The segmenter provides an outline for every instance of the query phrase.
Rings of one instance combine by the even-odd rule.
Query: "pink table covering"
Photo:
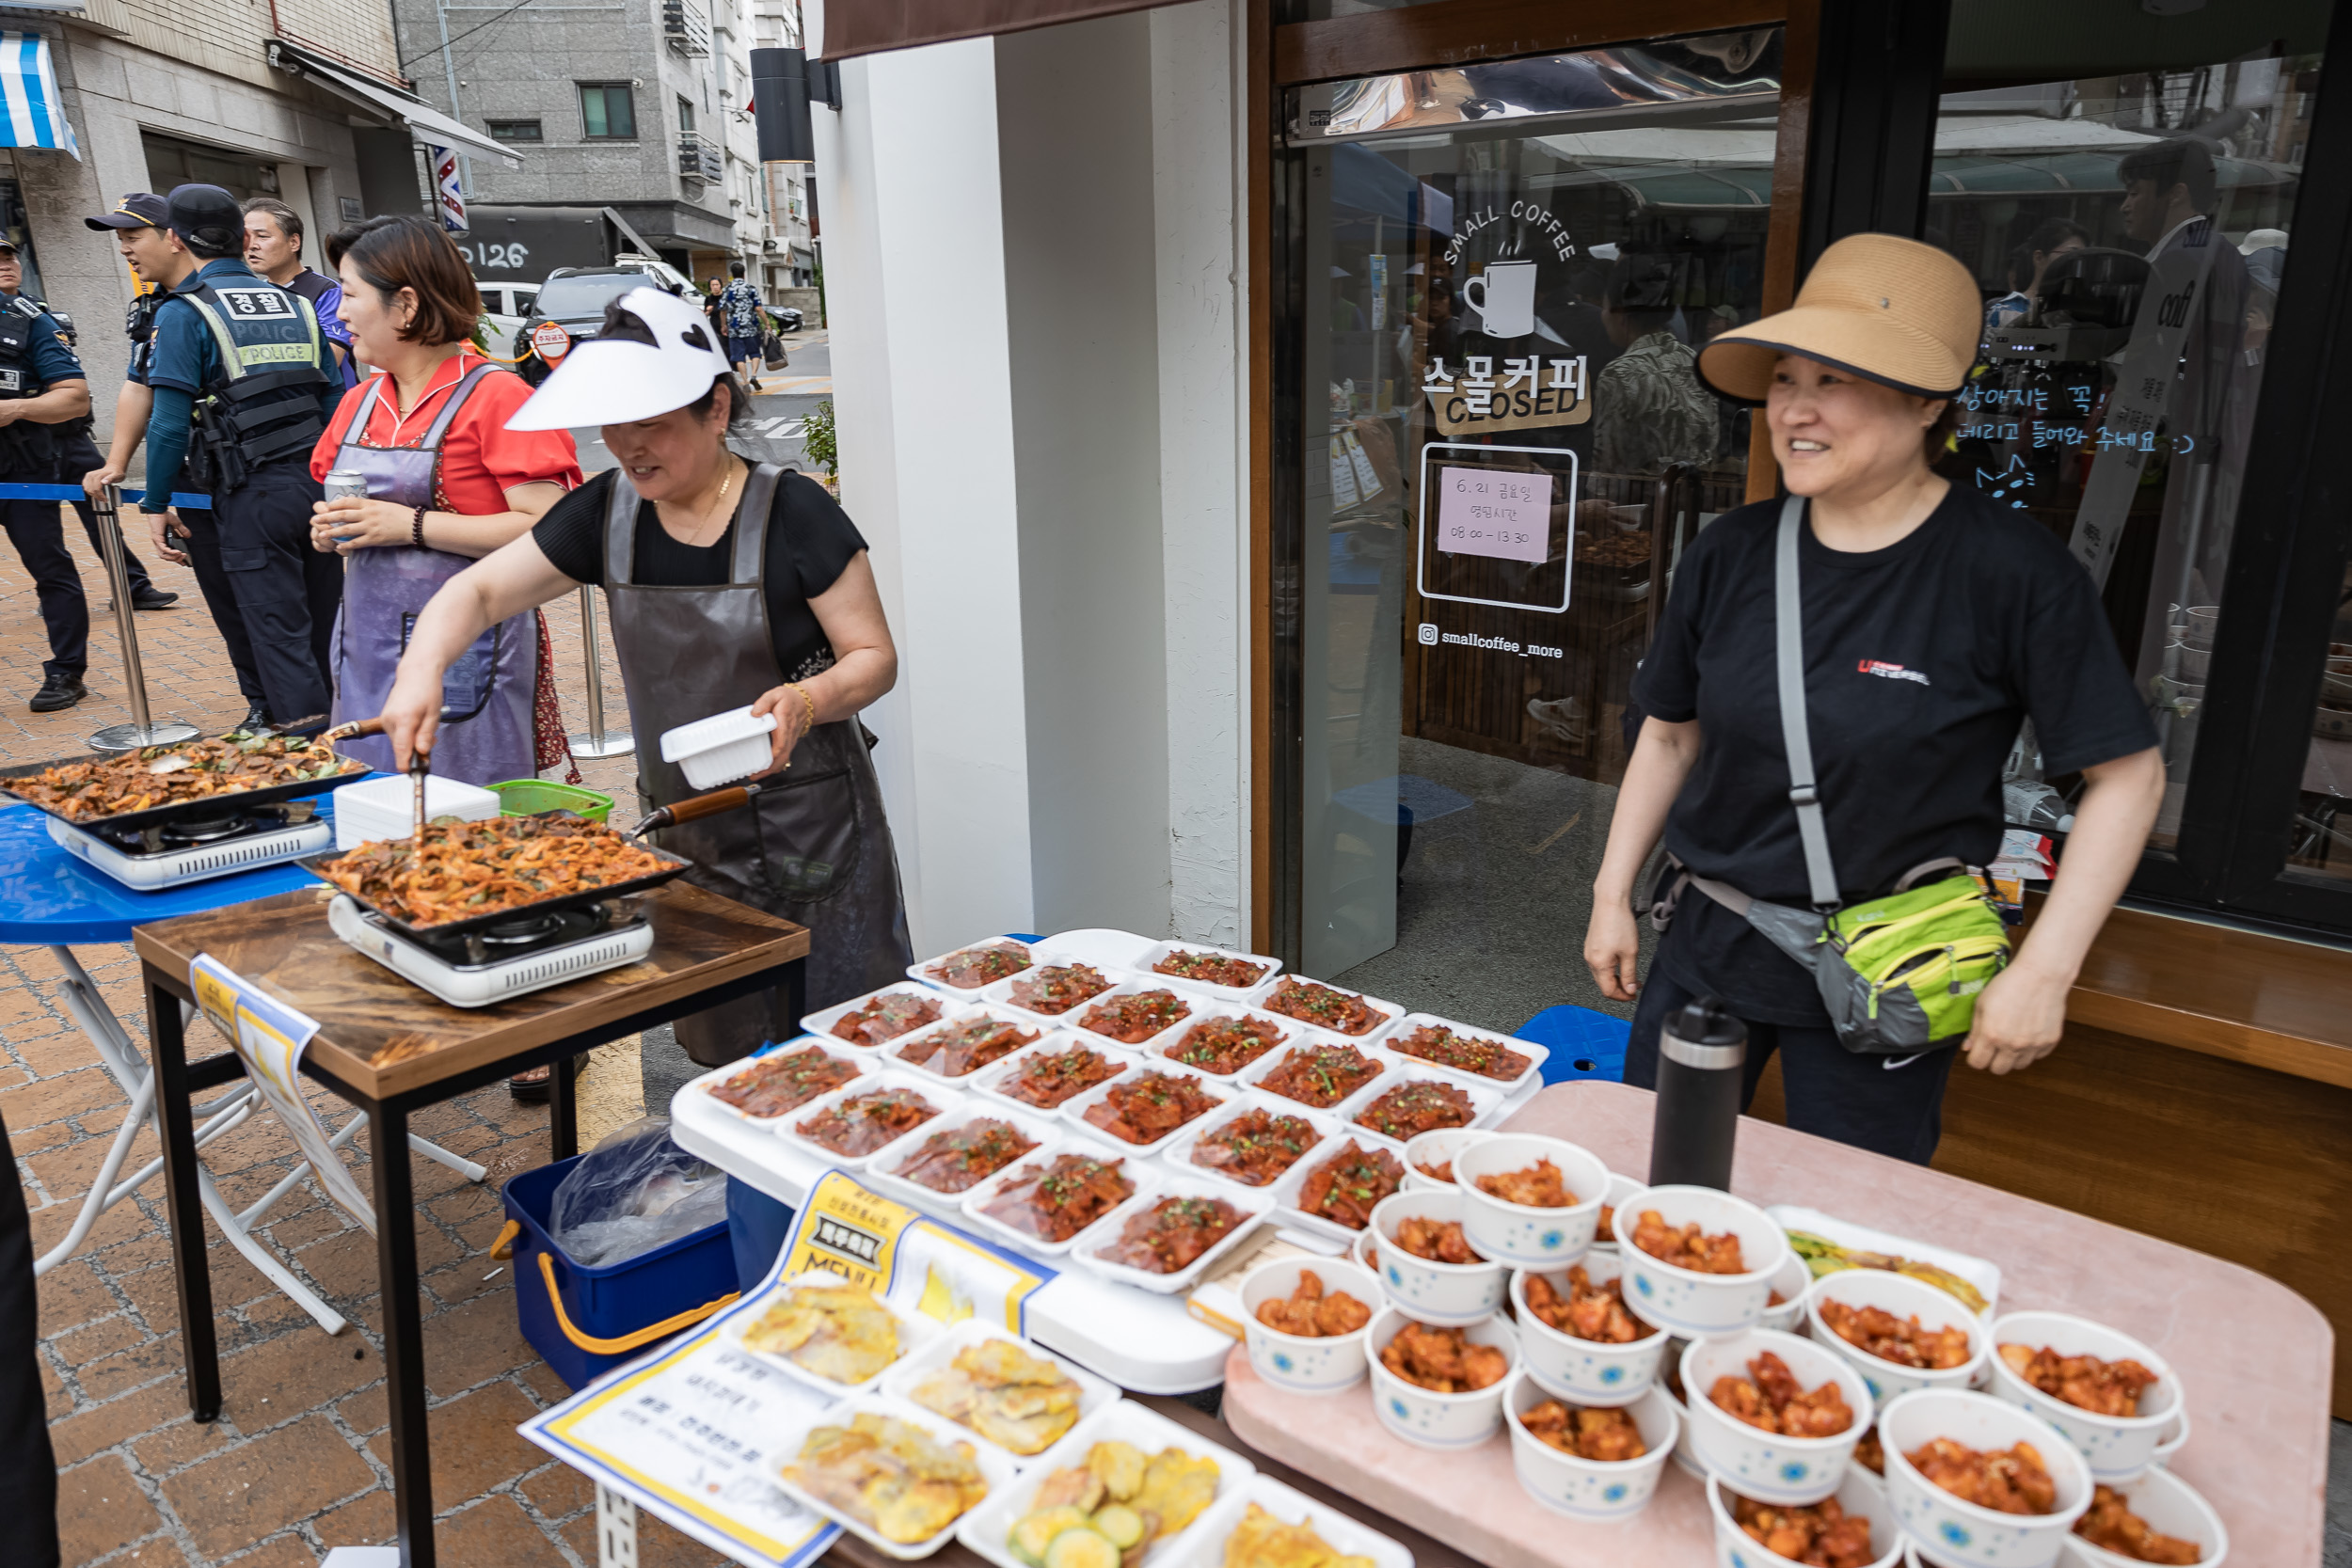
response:
[[[1759,1205],[1790,1203],[1989,1259],[2003,1269],[2000,1310],[2063,1309],[2113,1326],[2161,1352],[2180,1377],[2193,1431],[2170,1467],[2216,1506],[2231,1534],[2231,1562],[2248,1567],[2317,1563],[2322,1545],[2333,1336],[2328,1321],[2299,1294],[2241,1266],[1926,1168],[1912,1166],[1753,1119],[1741,1120],[1733,1190]],[[1606,1525],[1573,1521],[1535,1504],[1516,1483],[1505,1435],[1469,1451],[1428,1451],[1389,1435],[1374,1415],[1367,1385],[1323,1399],[1279,1391],[1256,1377],[1240,1347],[1229,1360],[1223,1416],[1247,1444],[1458,1548],[1491,1568],[1698,1568],[1714,1560],[1704,1487],[1669,1462],[1651,1507],[1632,1519]],[[1547,1088],[1507,1123],[1508,1129],[1561,1137],[1589,1148],[1617,1172],[1646,1172],[1653,1096],[1621,1085],[1592,1081]]]

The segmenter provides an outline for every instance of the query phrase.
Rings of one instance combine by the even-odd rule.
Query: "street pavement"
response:
[[[734,439],[738,450],[750,457],[815,471],[820,467],[808,461],[801,439],[807,412],[832,397],[828,333],[819,329],[785,338],[790,365],[781,372],[762,372],[762,390],[754,397],[752,423]],[[613,466],[596,427],[581,427],[572,430],[583,469],[592,474]]]

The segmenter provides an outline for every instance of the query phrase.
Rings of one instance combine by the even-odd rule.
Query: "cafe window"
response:
[[[591,139],[634,139],[636,135],[632,89],[627,82],[602,84],[580,84],[580,89],[584,136]]]
[[[2329,9],[2299,0],[2251,0],[2159,19],[2133,0],[2083,0],[2059,30],[2029,24],[2013,0],[1954,0],[1927,192],[1925,235],[1972,269],[1985,303],[1983,352],[1964,395],[1965,420],[1943,471],[2030,515],[2065,542],[2100,586],[2108,626],[2158,728],[2168,786],[2137,894],[2352,926],[2352,620],[2340,519],[2287,513],[2299,468],[2327,455],[2296,451],[2270,428],[2324,373],[2322,334],[2282,332],[2282,309],[2341,288],[2327,232],[2301,233]],[[2029,734],[2013,755],[2006,797],[2012,821],[2046,832],[2063,822],[2080,781],[2042,776]],[[2279,595],[2298,572],[2340,586],[2296,620],[2280,616]],[[2340,908],[2293,891],[2338,889]]]

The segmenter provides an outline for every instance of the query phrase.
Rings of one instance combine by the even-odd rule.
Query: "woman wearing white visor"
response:
[[[617,466],[565,495],[529,531],[449,580],[419,616],[384,712],[394,753],[404,767],[415,745],[430,752],[444,670],[489,626],[590,582],[605,588],[639,751],[639,790],[647,810],[696,793],[658,753],[657,736],[680,724],[747,705],[776,719],[769,787],[750,807],[662,831],[660,846],[696,863],[689,880],[810,928],[805,1006],[816,1010],[892,982],[912,960],[895,853],[859,713],[896,683],[897,657],[862,537],[834,501],[808,477],[739,458],[724,444],[730,422],[749,413],[747,398],[694,305],[645,287],[614,301],[597,336],[580,342],[507,425],[532,431],[596,424]],[[696,1063],[717,1067],[798,1030],[772,997],[725,1006],[679,1022],[677,1038]]]

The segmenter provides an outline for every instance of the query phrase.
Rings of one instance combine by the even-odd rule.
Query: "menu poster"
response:
[[[372,1202],[342,1162],[303,1092],[299,1071],[301,1053],[321,1027],[315,1021],[267,995],[207,955],[199,954],[190,963],[190,986],[201,1011],[227,1038],[265,1102],[271,1106],[311,1168],[323,1190],[373,1235],[376,1229]]]
[[[780,1264],[785,1278],[817,1268],[834,1272],[908,1309],[947,1323],[977,1316],[1018,1333],[1024,1330],[1026,1299],[1055,1273],[1036,1261],[997,1249],[864,1188],[850,1175],[830,1170],[813,1185],[783,1249]]]

